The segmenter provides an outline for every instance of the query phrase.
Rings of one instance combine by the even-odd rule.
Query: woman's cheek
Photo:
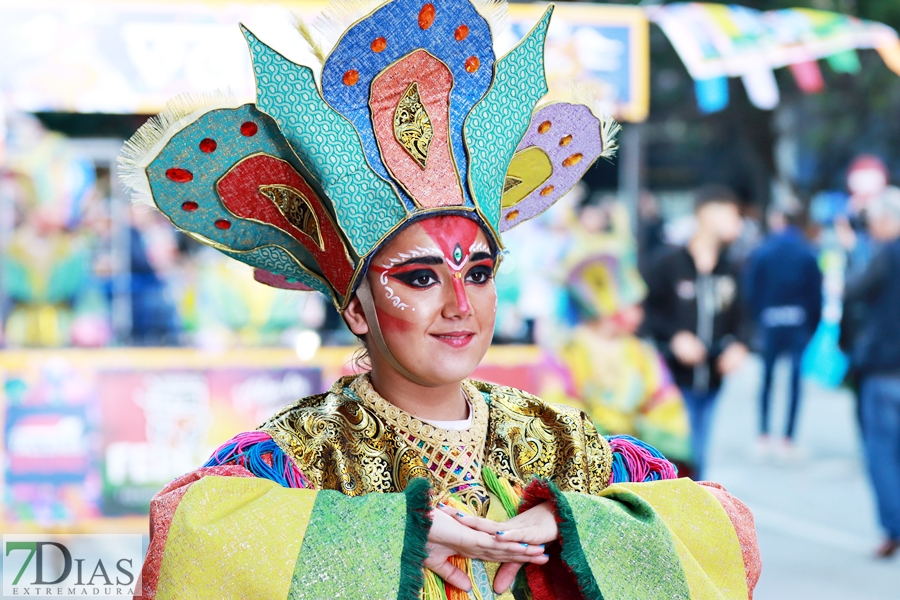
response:
[[[415,325],[412,321],[395,315],[394,313],[400,313],[398,309],[392,307],[388,309],[383,309],[376,307],[379,325],[383,331],[394,333],[404,333],[413,329]],[[406,313],[409,309],[402,311]]]

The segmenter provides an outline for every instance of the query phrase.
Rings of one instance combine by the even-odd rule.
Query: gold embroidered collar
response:
[[[473,507],[478,513],[487,499],[481,481],[481,469],[483,465],[489,418],[489,408],[480,391],[468,380],[462,381],[462,387],[472,405],[473,419],[471,427],[466,430],[449,430],[434,426],[415,417],[387,401],[373,389],[369,375],[365,374],[356,378],[349,386],[364,404],[395,430],[398,436],[410,450],[420,456],[423,464],[438,484],[438,495],[442,496],[448,493],[458,494],[464,503]]]

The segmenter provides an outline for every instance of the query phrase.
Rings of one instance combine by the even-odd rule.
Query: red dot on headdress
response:
[[[422,30],[426,30],[431,27],[434,21],[436,12],[433,4],[427,3],[422,8],[419,13],[418,22],[419,26]]]
[[[387,43],[386,39],[383,37],[378,37],[373,40],[371,44],[371,48],[373,52],[379,53],[386,49]]]
[[[455,31],[454,36],[457,41],[462,41],[466,39],[469,33],[469,29],[466,24],[461,24]]]
[[[215,222],[215,226],[221,230],[225,230],[229,229],[232,225],[230,221],[224,219],[220,219],[216,221]]]
[[[465,68],[467,72],[472,73],[476,72],[480,65],[479,59],[475,56],[470,56],[465,62]]]
[[[210,138],[205,138],[199,142],[199,146],[200,150],[205,153],[211,153],[215,151],[217,147],[216,141]]]
[[[344,73],[342,80],[344,84],[348,86],[352,86],[356,84],[359,79],[359,75],[358,71],[354,69],[350,69]]]
[[[166,177],[171,180],[178,183],[184,183],[192,181],[193,175],[189,170],[178,168],[171,168],[166,171]]]
[[[181,208],[185,211],[192,212],[198,209],[198,203],[193,201],[186,201],[182,203]]]
[[[258,126],[253,122],[248,121],[243,123],[240,128],[241,134],[247,137],[251,137],[255,135],[258,130]]]

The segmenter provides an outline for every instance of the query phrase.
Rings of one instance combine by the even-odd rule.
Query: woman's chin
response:
[[[478,344],[471,343],[463,347],[455,347],[439,342],[429,345],[423,353],[404,362],[414,362],[414,364],[405,367],[421,380],[435,386],[455,384],[471,376],[486,353],[486,349],[480,348]]]

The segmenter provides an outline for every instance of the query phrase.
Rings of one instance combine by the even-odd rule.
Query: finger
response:
[[[493,535],[502,528],[500,524],[494,521],[487,519],[467,514],[448,506],[439,504],[438,507],[441,511],[451,516],[460,523],[474,530]]]
[[[508,590],[514,581],[517,574],[523,565],[519,563],[505,563],[500,566],[494,579],[494,591],[498,594],[503,594]]]
[[[465,572],[453,565],[448,560],[438,565],[429,567],[434,572],[446,582],[461,590],[467,592],[471,590],[472,584]]]
[[[498,532],[494,535],[494,539],[498,540],[521,543],[525,543],[531,545],[541,545],[553,541],[551,532],[544,528],[532,526],[520,529],[508,530],[502,532]]]
[[[479,537],[478,542],[478,549],[483,552],[504,553],[514,557],[520,557],[535,556],[544,553],[543,545],[538,544],[534,545],[523,542],[517,542],[501,540],[481,534],[485,537]]]
[[[497,562],[501,563],[512,562],[522,564],[530,563],[537,564],[545,564],[549,558],[546,554],[530,555],[513,555],[500,552],[487,552],[475,557],[487,562]]]

